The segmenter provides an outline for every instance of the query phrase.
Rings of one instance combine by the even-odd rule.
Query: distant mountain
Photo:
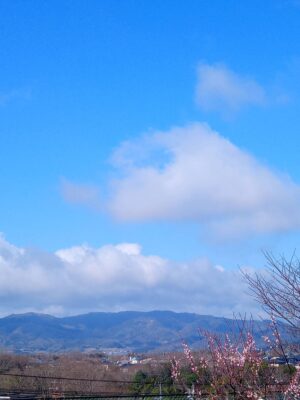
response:
[[[135,312],[130,311],[115,313],[92,313],[69,317],[59,318],[48,315],[31,313],[8,316],[0,319],[0,348],[16,352],[39,352],[84,351],[88,350],[120,352],[134,351],[138,352],[161,351],[171,351],[181,349],[181,344],[183,340],[195,348],[205,346],[198,330],[206,330],[217,333],[223,333],[237,331],[236,322],[232,319],[186,313],[178,313],[167,311]],[[260,341],[261,336],[269,332],[269,323],[265,321],[255,321],[253,325],[255,337]]]

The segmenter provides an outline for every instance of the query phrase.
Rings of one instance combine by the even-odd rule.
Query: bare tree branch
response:
[[[290,260],[283,256],[276,258],[271,252],[264,252],[267,263],[265,272],[253,274],[242,271],[244,277],[254,298],[261,304],[264,311],[271,316],[281,319],[287,323],[297,334],[300,334],[300,262],[294,251]]]

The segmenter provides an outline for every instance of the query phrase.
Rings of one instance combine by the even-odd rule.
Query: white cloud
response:
[[[95,310],[140,310],[165,309],[219,315],[232,316],[232,312],[256,311],[253,300],[245,294],[245,288],[241,282],[241,277],[238,271],[227,271],[219,266],[215,266],[205,258],[188,262],[176,262],[156,256],[144,255],[137,244],[108,245],[98,248],[79,246],[58,251],[54,254],[26,249],[21,249],[8,243],[2,236],[0,242],[0,311],[1,315],[13,312],[35,311],[55,313],[59,315],[77,313]]]
[[[200,107],[207,111],[219,111],[224,114],[230,112],[235,112],[245,106],[252,105],[264,105],[266,102],[266,94],[263,88],[256,82],[254,80],[247,77],[240,76],[223,65],[221,64],[200,64],[198,68],[198,78],[196,92],[196,99],[199,106]]]
[[[209,229],[212,233],[226,237],[254,233],[266,233],[291,230],[300,228],[300,186],[291,181],[288,177],[273,171],[217,133],[204,124],[195,123],[184,127],[176,127],[167,132],[156,132],[138,141],[121,145],[114,156],[114,162],[120,173],[120,178],[111,183],[111,196],[108,202],[108,209],[117,219],[127,221],[189,221],[196,222]]]
[[[60,188],[61,194],[64,200],[69,203],[73,204],[82,205],[86,206],[95,210],[101,210],[101,202],[99,188],[94,185],[86,184],[75,183],[65,179],[61,180]]]

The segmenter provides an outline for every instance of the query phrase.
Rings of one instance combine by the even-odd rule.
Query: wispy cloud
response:
[[[261,106],[265,104],[267,100],[266,92],[262,86],[253,79],[239,75],[222,64],[205,64],[203,63],[198,66],[197,76],[196,99],[199,107],[206,111],[218,111],[223,114],[228,113],[235,113],[245,106],[256,105]]]
[[[22,100],[29,100],[31,97],[31,90],[27,88],[28,89],[25,88],[21,89],[13,89],[9,91],[5,92],[0,92],[0,106],[5,106],[9,103],[15,100],[21,99]]]
[[[60,191],[63,198],[67,202],[72,204],[83,205],[95,210],[101,210],[102,206],[101,203],[100,192],[98,187],[94,185],[77,183],[64,179],[62,179],[60,185]]]
[[[176,127],[167,132],[157,132],[132,143],[128,142],[120,146],[114,158],[121,177],[111,183],[111,196],[108,203],[108,209],[116,219],[127,221],[194,221],[215,235],[229,237],[261,233],[269,233],[300,229],[300,187],[288,177],[274,171],[212,130],[205,124],[195,123],[182,127]],[[157,153],[159,163],[155,162]]]
[[[226,271],[205,258],[186,262],[176,262],[157,256],[143,254],[139,245],[135,244],[105,245],[99,248],[94,248],[84,245],[70,248],[51,253],[34,250],[19,248],[0,237],[0,313],[21,312],[27,310],[55,313],[61,315],[96,310],[140,310],[163,309],[194,312],[224,316],[232,316],[232,312],[258,311],[254,302],[246,293],[246,289],[238,271]]]

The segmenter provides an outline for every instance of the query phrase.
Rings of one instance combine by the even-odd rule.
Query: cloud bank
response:
[[[219,111],[222,113],[230,113],[238,111],[245,106],[256,105],[260,106],[266,104],[266,93],[262,86],[252,79],[238,75],[222,64],[207,64],[201,63],[198,68],[196,94],[197,105],[206,111]]]
[[[74,314],[94,310],[116,311],[123,310],[142,310],[163,309],[229,316],[234,312],[256,311],[253,301],[246,293],[238,271],[225,271],[222,267],[214,265],[206,258],[184,262],[176,262],[157,256],[143,254],[139,244],[106,245],[99,248],[94,248],[84,245],[61,250],[54,253],[50,253],[30,249],[18,248],[0,237],[0,314],[4,314],[31,311],[46,312],[58,315]]]
[[[290,178],[272,170],[249,154],[236,146],[213,130],[206,124],[194,123],[183,127],[176,127],[166,132],[155,132],[135,141],[123,143],[116,151],[113,158],[119,177],[111,185],[111,196],[108,202],[108,210],[116,219],[124,221],[189,221],[196,222],[212,234],[223,237],[234,237],[247,234],[282,232],[300,228],[300,186],[293,182]]]

